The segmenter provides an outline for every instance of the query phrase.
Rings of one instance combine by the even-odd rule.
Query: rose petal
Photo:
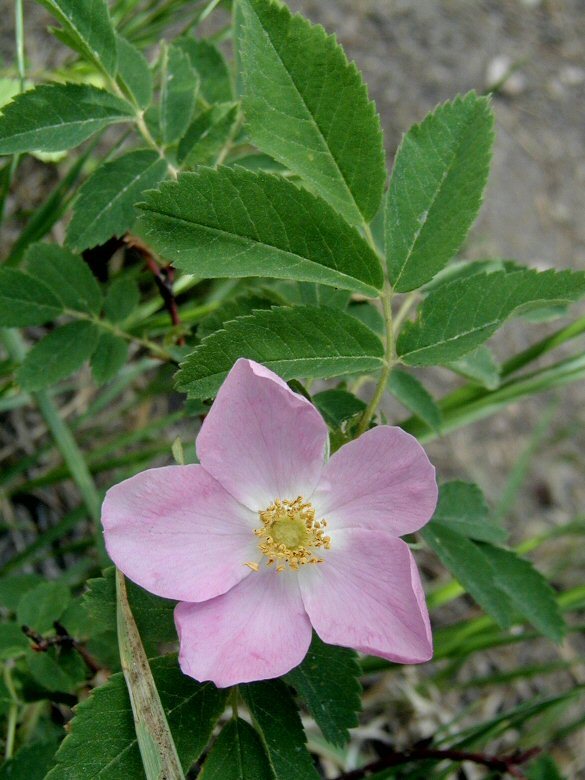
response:
[[[385,531],[395,536],[414,532],[430,520],[435,508],[438,494],[434,468],[423,449],[416,439],[397,427],[379,426],[368,431],[336,452],[325,466],[320,483],[312,499],[319,516],[327,519],[331,528],[354,527]]]
[[[432,658],[432,637],[424,595],[414,560],[407,545],[383,532],[355,529],[346,529],[332,534],[331,549],[325,555],[325,561],[301,572],[299,578],[303,601],[313,627],[324,642],[349,647],[399,663],[420,663]]]
[[[212,680],[219,688],[237,684],[281,676],[300,663],[306,654],[311,641],[311,626],[303,607],[296,576],[290,572],[277,573],[265,567],[251,575],[224,595],[200,604],[179,603],[175,610],[175,620],[180,640],[179,662],[184,673],[200,681]]]
[[[222,386],[197,438],[197,453],[201,463],[234,497],[256,512],[266,508],[277,498],[294,500],[299,494],[307,498],[313,491],[321,474],[327,442],[327,427],[317,410],[303,397],[292,392],[284,382],[272,372],[253,361],[240,359],[235,364]]]
[[[261,556],[253,530],[258,524],[258,516],[240,504],[199,465],[165,467],[144,471],[113,487],[107,492],[102,511],[106,548],[113,562],[133,581],[159,596],[180,600],[201,601],[223,594],[251,572],[244,563],[258,561]]]

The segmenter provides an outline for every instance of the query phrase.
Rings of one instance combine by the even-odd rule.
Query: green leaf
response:
[[[75,650],[68,648],[61,648],[58,653],[54,647],[45,652],[37,652],[29,648],[26,655],[26,662],[28,669],[35,681],[47,691],[74,694],[79,687],[84,684],[87,676],[87,668],[79,655]]]
[[[479,384],[488,389],[493,390],[499,387],[500,383],[500,367],[496,361],[492,352],[486,345],[482,345],[472,352],[468,353],[456,361],[447,364],[447,367],[453,371]]]
[[[355,651],[346,648],[324,644],[315,633],[306,657],[301,664],[286,675],[286,681],[294,688],[304,701],[326,739],[331,743],[340,747],[346,744],[350,737],[348,729],[358,725],[358,714],[361,709],[361,688],[359,677],[361,672]]]
[[[200,90],[202,98],[210,105],[229,102],[233,100],[233,95],[229,70],[225,59],[217,47],[208,41],[184,37],[177,39],[174,43],[188,55],[191,65],[198,73],[200,80]]]
[[[252,314],[254,311],[262,309],[270,309],[276,301],[253,294],[243,296],[239,296],[227,301],[214,311],[205,317],[201,319],[197,327],[197,335],[202,339],[221,329],[225,323],[239,317]]]
[[[488,98],[469,93],[438,107],[419,124],[413,126],[403,138],[397,153],[385,205],[385,240],[390,281],[398,293],[418,288],[444,267],[461,246],[478,212],[487,180],[493,140],[493,116]]]
[[[253,315],[239,318],[225,324],[225,329],[208,337],[185,359],[177,376],[177,387],[193,398],[204,398],[214,395],[237,359],[244,356],[262,363],[286,380],[298,377],[326,378],[346,373],[373,371],[383,366],[383,348],[380,340],[363,325],[348,315],[332,309],[308,307],[280,307],[267,311],[257,311]]]
[[[480,489],[476,484],[459,481],[450,481],[440,486],[438,503],[432,519],[433,524],[439,523],[471,539],[487,542],[497,543],[505,541],[508,535],[507,531],[490,519],[488,506]]]
[[[98,315],[101,309],[103,299],[99,285],[89,267],[82,258],[55,244],[42,244],[38,243],[31,246],[26,255],[28,270],[33,277],[44,282],[61,301],[63,307],[75,311]]]
[[[335,428],[339,428],[344,423],[362,413],[366,409],[366,405],[363,401],[347,391],[339,389],[332,389],[323,391],[313,396],[313,401],[329,425]]]
[[[189,127],[178,145],[177,159],[182,167],[194,167],[198,165],[214,164],[225,145],[230,139],[238,112],[238,104],[229,103],[225,104],[214,105],[200,113]]]
[[[31,325],[40,325],[57,317],[63,310],[62,303],[45,283],[39,281],[30,275],[18,270],[3,268],[0,271],[0,326],[13,327],[23,327]]]
[[[397,350],[404,362],[413,365],[427,365],[450,362],[473,350],[490,337],[509,316],[545,302],[574,301],[585,294],[585,273],[566,271],[556,272],[551,270],[539,273],[528,269],[510,273],[500,272],[476,275],[470,278],[443,285],[425,298],[416,321],[404,324],[398,339]]]
[[[306,739],[296,705],[285,684],[280,681],[268,681],[240,686],[240,690],[250,712],[265,749],[275,780],[318,780],[319,776],[305,744]]]
[[[133,115],[132,107],[121,99],[93,86],[67,83],[39,86],[18,96],[4,108],[0,120],[0,154],[9,154],[33,151],[55,152],[72,148],[80,144],[98,131],[113,123],[129,121]]]
[[[13,758],[9,760],[0,767],[0,780],[43,780],[53,765],[53,761],[56,745],[55,741],[35,741],[23,745],[17,752]]]
[[[430,427],[436,431],[440,430],[442,418],[440,410],[435,401],[425,387],[417,378],[398,369],[394,369],[391,374],[387,386],[389,391],[410,411],[417,416]]]
[[[97,326],[87,321],[78,321],[69,323],[53,331],[34,346],[27,354],[23,363],[17,372],[17,380],[23,389],[31,391],[38,390],[49,386],[70,375],[79,369],[86,360],[90,358],[97,344],[99,333]]]
[[[127,362],[128,356],[128,345],[126,341],[112,333],[105,331],[99,337],[97,346],[91,358],[91,366],[94,379],[97,385],[103,384],[114,378],[122,367]]]
[[[495,585],[506,595],[517,610],[524,617],[541,633],[556,642],[560,642],[565,634],[566,627],[557,602],[554,591],[546,579],[534,568],[530,562],[517,556],[514,552],[487,544],[481,546],[482,551],[493,568]]]
[[[51,581],[42,583],[26,593],[18,604],[17,618],[19,625],[25,625],[40,633],[53,629],[53,623],[61,617],[70,600],[69,588],[62,581]]]
[[[0,626],[0,660],[6,660],[22,654],[29,647],[29,642],[22,631],[20,626],[15,623],[2,623]]]
[[[103,0],[85,0],[81,2],[77,0],[38,0],[63,26],[68,43],[79,53],[91,62],[96,64],[111,76],[115,76],[117,68],[117,51],[116,38],[109,14],[107,3]]]
[[[200,780],[272,780],[273,778],[266,754],[258,735],[254,729],[241,718],[230,720],[224,727],[209,753],[199,776]]]
[[[564,780],[558,766],[554,760],[550,755],[540,754],[530,765],[526,772],[526,777],[530,780]]]
[[[47,780],[77,780],[81,777],[105,780],[127,780],[144,776],[134,725],[131,706],[123,676],[119,673],[110,677],[106,684],[93,690],[89,698],[77,705],[69,734],[64,740],[56,756],[57,765],[47,776]],[[154,678],[169,724],[183,769],[187,770],[206,748],[216,723],[225,706],[227,692],[216,689],[211,683],[200,684],[181,673],[175,656],[153,659],[151,666]]]
[[[514,619],[514,611],[510,600],[496,585],[492,566],[480,547],[471,540],[444,524],[431,522],[420,532],[424,539],[446,567],[482,608],[493,617],[500,627],[509,629]]]
[[[149,150],[139,150],[129,152],[98,167],[80,188],[74,207],[72,218],[67,230],[67,245],[78,252],[106,242],[114,236],[121,236],[132,228],[137,216],[134,204],[141,199],[144,191],[153,187],[164,177],[167,169],[166,163],[156,152]]]
[[[168,146],[178,140],[188,128],[194,111],[199,85],[199,80],[197,74],[191,66],[189,58],[178,46],[170,45],[164,49],[163,58],[161,94],[160,101],[160,126],[163,143]]]
[[[10,576],[3,576],[0,580],[0,605],[6,608],[12,612],[15,612],[21,599],[27,592],[43,582],[43,578],[37,574],[29,573],[31,574],[21,574]]]
[[[245,94],[244,109],[250,134],[255,145],[297,174],[351,223],[369,221],[378,211],[386,178],[385,160],[379,118],[356,66],[348,61],[341,46],[319,26],[314,26],[301,16],[293,16],[285,6],[268,0],[241,0],[239,8],[243,23],[240,31],[239,50]]]
[[[328,204],[281,177],[226,167],[217,169],[202,168],[200,172],[182,174],[177,182],[164,182],[158,191],[147,193],[146,202],[139,207],[145,212],[139,219],[140,232],[150,246],[183,270],[206,278],[256,276],[319,282],[375,296],[383,283],[382,271],[377,257],[357,232],[343,221]]]
[[[129,95],[143,111],[151,104],[153,93],[153,82],[149,65],[142,52],[119,34],[117,38],[118,52],[118,79]]]
[[[106,317],[113,323],[123,322],[134,310],[138,306],[140,298],[140,293],[137,285],[135,281],[122,276],[115,279],[108,289],[105,301],[104,308]]]
[[[352,302],[347,309],[347,313],[364,323],[368,328],[378,335],[383,335],[385,332],[385,323],[382,315],[378,308],[364,300],[363,302]]]
[[[154,596],[128,580],[127,587],[130,606],[147,655],[151,658],[160,655],[162,646],[174,644],[178,639],[173,615],[176,602]],[[115,569],[109,568],[101,578],[90,579],[87,584],[89,589],[83,596],[83,602],[97,633],[101,632],[116,631],[116,604]]]

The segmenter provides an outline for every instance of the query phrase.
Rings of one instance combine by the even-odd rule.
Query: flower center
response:
[[[312,505],[299,496],[294,501],[277,499],[265,510],[258,512],[263,525],[253,532],[260,538],[259,549],[267,559],[266,565],[270,566],[276,563],[276,571],[281,572],[288,568],[295,570],[306,564],[322,563],[324,559],[315,554],[314,550],[318,548],[329,549],[331,540],[323,531],[327,524],[326,520],[316,520],[316,513]],[[246,563],[252,570],[258,571],[258,564]]]

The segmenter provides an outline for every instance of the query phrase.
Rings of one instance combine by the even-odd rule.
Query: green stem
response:
[[[18,722],[19,700],[15,690],[12,678],[10,662],[6,662],[4,666],[4,672],[3,674],[4,682],[9,693],[11,702],[9,708],[7,720],[7,731],[4,756],[6,761],[13,756],[17,723]]]
[[[381,296],[385,323],[386,337],[385,362],[372,398],[362,416],[357,427],[356,433],[356,437],[365,432],[377,410],[386,389],[387,383],[394,365],[396,361],[393,320],[391,302],[393,294],[390,284],[386,281],[384,286],[384,290]]]

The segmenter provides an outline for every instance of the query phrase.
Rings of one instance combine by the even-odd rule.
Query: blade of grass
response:
[[[121,664],[127,686],[132,708],[137,739],[147,780],[184,780],[184,776],[164,711],[128,600],[124,576],[120,571],[116,570],[117,618],[118,640]]]
[[[67,466],[68,470],[76,484],[95,526],[96,541],[99,555],[105,564],[108,560],[103,541],[103,536],[101,532],[100,517],[101,497],[96,487],[83,454],[79,448],[69,428],[61,416],[57,407],[47,391],[38,391],[31,394],[43,417]],[[16,330],[3,329],[2,338],[8,353],[13,360],[22,362],[26,354],[26,346],[20,334]]]

